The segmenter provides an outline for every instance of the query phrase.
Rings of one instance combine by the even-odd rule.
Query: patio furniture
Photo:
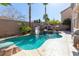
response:
[[[75,31],[73,35],[74,39],[74,46],[77,50],[79,55],[79,30],[78,30],[76,31]]]

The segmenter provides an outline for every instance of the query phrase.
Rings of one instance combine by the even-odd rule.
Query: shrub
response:
[[[19,29],[21,34],[25,34],[30,32],[32,29],[31,27],[27,26],[21,26]]]
[[[27,26],[26,28],[26,32],[29,32],[33,29],[31,27]]]
[[[53,25],[61,24],[60,23],[60,21],[56,20],[50,20],[49,19],[48,24]]]
[[[41,20],[39,18],[38,20],[34,20],[34,23],[41,23]]]

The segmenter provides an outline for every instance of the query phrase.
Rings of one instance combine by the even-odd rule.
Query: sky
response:
[[[69,7],[71,5],[68,3],[51,3],[53,4],[48,3],[47,8],[47,12],[48,16],[51,20],[56,19],[57,20],[61,20],[61,16],[60,12]],[[44,12],[45,14],[44,9],[44,5],[41,3],[33,3],[32,6],[32,18],[31,18],[33,22],[33,20],[42,19],[40,20],[44,21],[43,18]],[[26,17],[25,19],[27,22],[29,18],[28,17],[28,12],[29,14],[28,9],[28,4],[26,3],[14,3],[12,4],[12,8],[13,8],[18,11],[20,15],[22,15]],[[0,6],[0,12],[1,12],[5,9],[7,8],[3,6]],[[12,13],[11,10],[10,12]]]

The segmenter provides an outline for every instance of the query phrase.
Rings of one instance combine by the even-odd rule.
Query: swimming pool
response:
[[[39,48],[44,42],[50,38],[54,38],[52,39],[57,38],[61,38],[62,36],[58,34],[54,33],[55,34],[47,34],[43,35],[45,34],[41,35],[33,35],[23,36],[12,38],[5,40],[7,42],[12,42],[21,49],[26,50],[30,50]]]

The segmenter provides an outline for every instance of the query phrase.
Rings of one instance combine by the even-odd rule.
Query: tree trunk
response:
[[[45,6],[45,16],[46,14],[46,4]]]
[[[29,26],[31,26],[31,2],[29,5]]]

